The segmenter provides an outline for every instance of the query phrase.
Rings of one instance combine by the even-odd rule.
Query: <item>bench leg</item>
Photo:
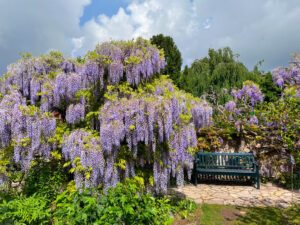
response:
[[[195,186],[197,186],[197,174],[195,174]]]
[[[258,175],[256,178],[257,189],[260,189],[260,177]]]

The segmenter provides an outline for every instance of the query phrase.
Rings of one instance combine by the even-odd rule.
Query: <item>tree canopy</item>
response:
[[[195,60],[190,67],[185,67],[180,80],[179,86],[185,90],[195,95],[196,96],[200,96],[204,94],[213,94],[216,99],[217,97],[217,102],[224,103],[227,99],[230,92],[233,87],[241,87],[243,82],[247,80],[252,80],[256,81],[260,77],[254,73],[250,73],[243,63],[239,62],[237,59],[237,55],[233,53],[229,47],[224,48],[219,50],[209,49],[208,56],[198,60]]]
[[[181,54],[172,37],[168,36],[164,36],[163,34],[159,34],[154,36],[150,39],[152,44],[156,45],[158,48],[163,49],[167,65],[166,66],[162,71],[162,75],[163,74],[169,75],[172,80],[177,84],[179,80],[182,63],[182,59]]]

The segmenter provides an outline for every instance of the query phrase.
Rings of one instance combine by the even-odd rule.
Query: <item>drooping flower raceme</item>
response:
[[[171,173],[176,179],[178,185],[183,185],[184,173],[185,169],[190,177],[193,166],[193,162],[192,149],[197,146],[196,129],[195,124],[198,128],[210,125],[212,109],[207,103],[196,100],[190,96],[179,91],[173,87],[169,88],[171,84],[167,79],[161,79],[154,82],[155,87],[153,92],[147,92],[142,95],[137,95],[133,92],[130,98],[122,98],[115,101],[109,101],[104,104],[99,114],[100,124],[100,137],[104,153],[108,155],[114,155],[119,152],[123,142],[126,142],[128,148],[131,153],[134,160],[139,156],[139,160],[150,163],[150,159],[147,155],[157,155],[158,158],[154,159],[153,169],[155,188],[157,192],[165,192]],[[145,143],[148,153],[144,155],[139,154],[138,143]],[[114,163],[115,157],[111,157],[108,162]],[[163,143],[167,144],[165,149],[158,147],[164,144]],[[106,184],[112,186],[114,183]],[[190,110],[186,105],[190,105]],[[108,169],[112,172],[112,167]]]
[[[68,108],[66,112],[66,121],[70,124],[75,124],[79,122],[84,120],[85,114],[85,108],[84,104],[79,103],[74,105],[72,103]]]
[[[13,114],[18,110],[19,106],[24,105],[25,105],[25,100],[22,96],[18,91],[12,89],[9,94],[5,95],[1,101],[0,102],[0,141],[1,139],[0,146],[3,148],[7,147],[10,143],[12,134],[12,123],[16,114]]]
[[[241,89],[237,90],[232,90],[232,95],[234,99],[227,102],[224,106],[225,112],[225,116],[228,116],[227,120],[235,123],[234,126],[239,133],[243,124],[254,125],[258,125],[258,118],[254,114],[255,111],[254,108],[257,104],[263,101],[264,96],[258,86],[254,83],[250,81],[246,81]],[[248,114],[251,113],[251,116]]]
[[[273,80],[277,86],[278,85],[280,88],[289,87],[295,87],[296,89],[296,97],[299,97],[300,95],[300,59],[299,55],[295,55],[292,60],[292,61],[289,66],[290,67],[285,68],[283,67],[279,67],[273,70],[272,73]]]
[[[104,43],[96,47],[96,52],[105,59],[106,64],[108,65],[109,77],[109,84],[115,84],[120,82],[123,78],[132,85],[137,85],[143,80],[147,80],[155,74],[160,72],[160,70],[164,68],[166,64],[164,58],[161,54],[159,50],[153,46],[147,41],[143,39],[138,38],[133,46],[131,42],[118,42]]]
[[[61,56],[53,53],[47,56],[37,57],[27,57],[9,66],[7,76],[4,77],[0,83],[0,90],[2,94],[6,94],[10,86],[15,86],[25,98],[30,100],[32,105],[41,105],[42,111],[50,111],[54,109],[58,109],[65,110],[71,104],[77,103],[75,97],[77,91],[92,89],[94,95],[99,95],[100,91],[108,85],[117,84],[123,81],[127,81],[131,85],[136,86],[143,80],[147,80],[164,68],[165,62],[163,55],[159,50],[148,41],[139,38],[135,41],[108,42],[98,45],[93,53],[87,56],[85,63],[79,63],[74,60],[65,59]]]
[[[250,81],[246,81],[243,86],[242,89],[237,90],[233,90],[232,93],[233,97],[237,99],[237,100],[241,100],[245,103],[250,103],[253,108],[256,104],[257,104],[263,101],[264,95],[256,84]]]
[[[74,174],[74,178],[77,188],[78,188],[95,186],[104,181],[103,180],[105,168],[105,162],[102,149],[98,138],[94,136],[91,132],[82,129],[78,129],[73,131],[70,135],[64,137],[62,152],[66,160],[71,160],[72,166],[75,170]]]
[[[41,113],[37,107],[32,106],[28,106],[25,104],[25,100],[19,92],[12,89],[10,94],[4,96],[0,103],[0,124],[2,125],[0,129],[0,143],[2,148],[8,147],[13,141],[14,151],[14,161],[21,164],[21,168],[25,171],[29,169],[31,161],[33,160],[35,156],[41,156],[45,158],[49,158],[51,150],[51,145],[47,140],[54,134],[56,127],[56,120],[50,115]]]
[[[236,103],[234,101],[230,101],[225,104],[225,108],[227,111],[234,112],[236,108]]]

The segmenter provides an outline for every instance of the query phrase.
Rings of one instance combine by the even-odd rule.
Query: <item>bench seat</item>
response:
[[[202,174],[203,175],[215,175],[219,176],[222,175],[226,176],[243,177],[249,177],[254,180],[257,185],[258,190],[260,187],[259,168],[256,162],[252,153],[210,153],[198,152],[195,157],[194,171],[195,177],[195,182],[197,186],[197,177]]]
[[[202,173],[206,173],[223,174],[240,174],[238,173],[244,174],[248,174],[253,175],[251,174],[256,174],[256,171],[249,170],[245,170],[229,169],[197,169],[197,172]]]

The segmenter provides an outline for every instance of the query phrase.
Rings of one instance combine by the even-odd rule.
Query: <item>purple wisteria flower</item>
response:
[[[257,125],[258,123],[258,118],[254,115],[250,117],[249,122],[250,125]]]
[[[236,108],[236,103],[234,101],[230,101],[225,104],[225,109],[230,112],[234,112]]]
[[[75,173],[74,172],[76,186],[79,190],[83,187],[90,187],[98,185],[103,179],[105,171],[105,162],[102,149],[98,138],[94,137],[91,132],[86,131],[82,129],[78,129],[73,131],[70,135],[64,137],[62,148],[62,152],[66,160],[70,160],[73,168],[75,168]],[[81,171],[76,169],[79,165],[77,159],[79,159],[81,166],[87,171]],[[86,176],[84,173],[89,171],[90,167],[92,170],[90,176]]]
[[[241,100],[245,102],[249,102],[253,108],[257,103],[258,103],[262,102],[264,97],[263,93],[261,91],[257,85],[250,81],[246,81],[248,82],[245,82],[242,88],[242,89],[237,90],[233,90],[232,93],[233,97],[237,99],[237,100]]]
[[[55,134],[56,122],[54,118],[50,116],[44,116],[37,107],[28,107],[25,100],[19,91],[11,90],[11,93],[4,96],[4,97],[0,102],[0,147],[7,147],[14,141],[13,147],[14,151],[14,161],[20,164],[23,171],[28,171],[31,162],[34,158],[36,156],[44,157],[45,159],[49,158],[52,149],[50,145],[46,140]]]
[[[114,152],[118,152],[122,143],[125,141],[134,158],[137,156],[138,148],[138,144],[142,142],[149,148],[150,153],[159,151],[161,155],[161,159],[164,163],[165,167],[155,160],[153,167],[155,190],[158,192],[166,192],[170,173],[175,177],[179,186],[183,184],[185,170],[190,176],[193,165],[193,157],[189,149],[196,148],[197,142],[196,129],[211,125],[212,108],[204,101],[187,100],[183,94],[178,100],[176,97],[167,97],[169,91],[175,90],[170,83],[163,83],[156,86],[153,91],[154,99],[149,96],[145,101],[145,96],[141,96],[127,99],[123,98],[113,102],[106,102],[99,113],[100,127],[100,137],[104,153],[110,155]],[[165,142],[168,143],[171,152],[165,151],[156,147]],[[148,162],[146,155],[140,155],[139,161]],[[192,107],[188,110],[186,104],[188,104]],[[126,168],[126,177],[130,174]],[[172,165],[166,169],[165,165]]]
[[[84,104],[79,103],[75,105],[71,104],[68,108],[66,112],[66,121],[70,124],[74,124],[79,123],[79,122],[84,120],[85,114],[85,108]]]
[[[285,86],[289,86],[300,85],[300,76],[299,57],[295,56],[292,60],[292,63],[286,68],[280,67],[273,70],[272,73],[273,80],[277,86],[278,85],[281,89],[282,88]]]

